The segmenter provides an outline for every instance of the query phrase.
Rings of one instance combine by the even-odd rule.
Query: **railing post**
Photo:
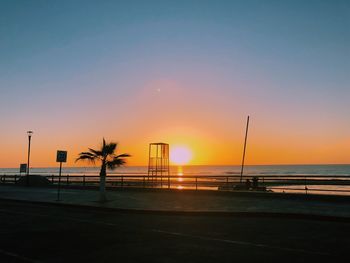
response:
[[[196,185],[196,190],[198,190],[198,179],[196,175],[195,179]]]
[[[122,174],[121,179],[121,188],[123,188],[123,183],[124,179]]]
[[[83,176],[83,187],[85,187],[85,179],[86,181],[85,177],[85,173]]]
[[[304,180],[305,186],[305,194],[307,195],[308,194],[307,191],[308,190],[307,185],[307,180],[305,175],[305,182]]]
[[[226,182],[227,190],[229,187],[229,180],[227,176],[226,178]]]
[[[3,182],[5,185],[6,181],[6,174],[4,174],[3,178]]]
[[[69,184],[69,174],[67,174],[66,179],[67,180],[66,183],[67,187]]]
[[[17,182],[17,174],[15,174],[14,177],[14,184],[18,183]]]
[[[54,183],[54,174],[52,174],[52,176],[51,181],[53,185]]]

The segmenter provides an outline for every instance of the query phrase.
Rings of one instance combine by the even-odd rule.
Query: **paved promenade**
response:
[[[31,188],[12,186],[0,186],[0,199],[6,199],[27,201],[34,202],[44,202],[56,204],[86,206],[101,208],[169,212],[179,212],[230,213],[271,213],[285,215],[296,214],[310,216],[338,217],[350,219],[350,198],[346,197],[337,197],[311,196],[263,193],[231,193],[207,191],[160,190],[140,189],[129,189],[109,191],[107,193],[108,202],[104,203],[97,202],[99,193],[95,190],[67,189],[61,189],[61,201],[56,201],[57,197],[57,190],[54,188]]]

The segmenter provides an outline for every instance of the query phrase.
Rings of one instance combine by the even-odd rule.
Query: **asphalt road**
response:
[[[88,209],[33,204],[5,201],[0,201],[0,262],[122,262],[304,262],[317,261],[341,262],[343,257],[347,258],[350,245],[350,223],[295,219],[260,217],[217,216],[197,216],[144,214],[113,212],[104,212]]]

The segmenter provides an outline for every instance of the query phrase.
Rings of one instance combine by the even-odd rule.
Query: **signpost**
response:
[[[57,194],[57,200],[55,201],[60,201],[60,189],[61,177],[62,163],[65,162],[66,162],[67,158],[67,151],[63,151],[59,150],[57,151],[56,162],[57,162],[61,163],[60,164],[59,173],[59,178]]]

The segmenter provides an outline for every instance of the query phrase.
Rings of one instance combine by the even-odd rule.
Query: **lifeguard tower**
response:
[[[163,177],[167,178],[168,180],[168,188],[170,188],[170,182],[169,159],[169,144],[163,143],[150,143],[149,146],[149,154],[148,177],[148,183],[151,183],[153,187],[157,187],[160,182],[160,187],[163,187]]]

